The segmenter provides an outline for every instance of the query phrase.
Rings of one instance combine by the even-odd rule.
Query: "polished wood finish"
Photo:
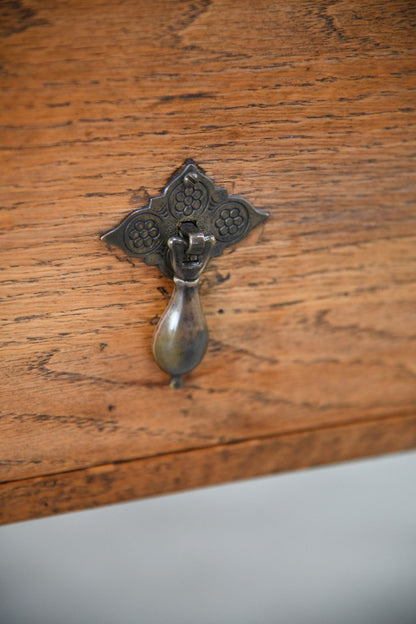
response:
[[[73,0],[63,3],[32,1],[0,3],[1,219],[2,318],[0,400],[0,491],[4,497],[3,522],[136,497],[415,446],[416,345],[415,5],[410,1],[314,2],[293,0],[283,3],[218,0],[211,2]],[[272,214],[264,226],[210,264],[202,283],[202,300],[210,331],[209,353],[180,390],[172,391],[151,356],[151,337],[173,287],[156,269],[106,247],[98,238],[135,207],[161,191],[175,169],[189,157],[196,159],[214,180]],[[112,475],[103,493],[95,475]]]

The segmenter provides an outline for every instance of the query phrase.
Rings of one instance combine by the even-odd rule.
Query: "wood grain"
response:
[[[221,483],[226,475],[229,481],[337,462],[376,453],[385,453],[414,447],[416,443],[416,417],[390,419],[383,422],[381,427],[378,421],[365,423],[255,439],[203,449],[198,449],[93,467],[76,471],[26,479],[0,484],[0,523],[13,522],[113,503],[115,501],[124,501]]]
[[[31,0],[0,3],[1,302],[0,477],[8,492],[22,483],[19,511],[2,516],[21,519],[40,508],[26,486],[33,478],[84,481],[92,468],[123,462],[126,471],[155,456],[172,457],[172,472],[179,453],[206,453],[214,472],[219,448],[229,448],[232,456],[238,445],[307,431],[317,436],[328,428],[379,426],[381,434],[388,421],[407,428],[400,445],[391,432],[391,450],[406,449],[413,438],[416,397],[416,176],[415,172],[416,8],[412,1],[290,1],[283,3],[215,0],[211,2],[71,0],[64,3]],[[189,157],[196,159],[216,181],[272,214],[264,226],[209,265],[202,284],[203,304],[211,333],[208,354],[180,391],[172,391],[151,356],[151,336],[173,288],[159,272],[104,246],[98,236],[163,189],[173,171]],[[189,486],[259,474],[255,463],[242,469],[188,481]],[[50,487],[50,508],[70,509],[88,506],[88,497],[75,488],[66,507],[53,501],[55,485]],[[145,495],[177,489],[174,481],[150,481]],[[372,441],[365,446],[365,454],[389,451],[389,427],[382,450]],[[343,459],[357,455],[346,434]],[[114,486],[104,503],[123,498]],[[296,455],[286,468],[302,465]],[[91,489],[91,504],[99,500]]]

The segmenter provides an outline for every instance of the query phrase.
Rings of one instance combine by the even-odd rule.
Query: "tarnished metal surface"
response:
[[[172,376],[172,386],[178,387],[182,384],[181,375],[191,370],[201,361],[207,345],[208,331],[199,299],[198,285],[200,276],[211,257],[219,256],[226,247],[236,243],[246,236],[251,229],[265,220],[268,214],[255,208],[248,201],[238,196],[229,195],[225,188],[215,186],[214,181],[207,177],[194,161],[188,160],[179,174],[175,175],[165,188],[163,195],[150,199],[148,207],[134,210],[120,222],[118,226],[101,237],[105,242],[116,245],[131,256],[142,257],[148,265],[157,265],[163,274],[174,279],[175,287],[171,300],[156,329],[153,344],[153,352],[158,365]]]

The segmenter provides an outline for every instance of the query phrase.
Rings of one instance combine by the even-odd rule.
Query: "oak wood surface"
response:
[[[416,417],[387,419],[381,426],[378,421],[294,433],[247,440],[235,443],[158,455],[147,458],[96,466],[76,471],[0,483],[0,523],[11,522],[35,518],[128,500],[221,483],[225,480],[230,481],[319,465],[411,448],[416,445]]]
[[[364,1],[211,2],[72,0],[64,3],[31,0],[0,3],[1,303],[0,480],[8,502],[3,521],[42,515],[40,499],[29,493],[33,478],[50,482],[48,509],[65,510],[127,498],[114,483],[103,499],[85,485],[90,471],[122,462],[124,484],[157,456],[168,461],[173,479],[144,479],[129,494],[136,496],[174,490],[178,453],[187,458],[188,487],[274,471],[319,463],[318,456],[304,464],[295,450],[290,461],[279,463],[279,444],[270,446],[264,470],[254,460],[231,470],[217,458],[226,447],[232,455],[240,444],[258,444],[260,462],[263,439],[310,435],[324,441],[327,428],[339,431],[341,450],[332,456],[322,452],[322,463],[415,446],[416,364],[416,176],[415,172],[416,6],[409,0]],[[151,356],[151,335],[172,291],[172,284],[154,268],[103,245],[98,236],[163,189],[174,170],[192,156],[216,182],[271,213],[266,225],[210,263],[202,282],[202,300],[210,331],[208,354],[180,391],[172,391]],[[379,429],[383,445],[366,436],[367,427]],[[211,467],[203,477],[198,471],[200,452]],[[72,499],[64,505],[56,501],[70,491]],[[7,497],[21,487],[18,499]]]

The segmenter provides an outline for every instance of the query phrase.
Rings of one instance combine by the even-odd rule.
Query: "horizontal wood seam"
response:
[[[109,468],[113,466],[127,466],[132,463],[143,461],[170,458],[177,456],[185,456],[189,453],[199,452],[197,451],[212,452],[230,449],[230,448],[251,443],[258,443],[312,434],[330,432],[338,430],[343,430],[359,426],[368,426],[377,425],[381,423],[392,423],[416,418],[416,412],[412,413],[403,412],[399,415],[393,416],[380,417],[363,421],[350,421],[309,428],[301,428],[285,432],[261,435],[233,440],[224,443],[204,446],[195,446],[184,449],[171,450],[172,451],[117,460],[105,463],[92,464],[79,469],[65,470],[53,473],[46,473],[30,478],[13,479],[5,481],[0,481],[0,486],[16,483],[33,481],[57,477],[69,474],[75,475],[84,473],[90,470],[97,470]]]
[[[161,495],[233,481],[344,461],[416,448],[416,416],[386,420],[382,428],[376,421],[341,427],[336,427],[295,434],[283,434],[267,439],[256,439],[199,450],[192,450],[106,465],[43,477],[36,477],[0,485],[0,524],[15,522],[115,503]]]

